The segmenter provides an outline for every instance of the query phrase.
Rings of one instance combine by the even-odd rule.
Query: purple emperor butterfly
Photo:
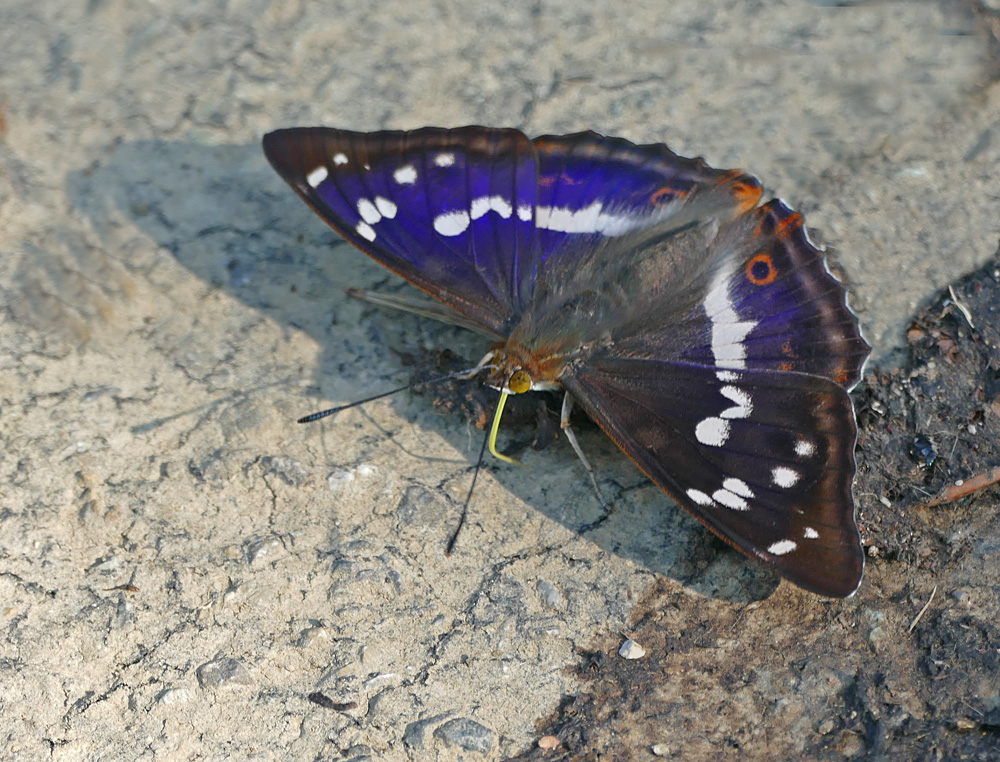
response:
[[[564,389],[656,484],[720,537],[803,588],[827,596],[849,596],[860,584],[864,562],[852,497],[856,424],[848,390],[856,384],[869,351],[841,284],[827,270],[820,252],[808,241],[801,216],[776,199],[758,206],[763,188],[750,174],[712,169],[701,160],[679,157],[662,145],[640,145],[590,132],[530,139],[515,129],[464,128],[362,133],[326,128],[285,129],[264,136],[264,151],[277,172],[336,231],[369,256],[460,314],[460,321],[494,339],[490,384],[509,393],[538,389]]]

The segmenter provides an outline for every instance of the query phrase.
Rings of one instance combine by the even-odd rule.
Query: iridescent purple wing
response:
[[[341,235],[374,259],[500,337],[505,337],[534,301],[539,280],[551,282],[606,241],[654,227],[680,227],[714,216],[727,219],[757,203],[760,185],[750,176],[711,169],[703,161],[680,158],[663,146],[642,146],[589,133],[529,141],[520,131],[468,127],[451,130],[429,128],[408,132],[391,131],[364,133],[324,128],[300,128],[277,131],[264,136],[265,155],[283,178]]]
[[[728,220],[755,206],[761,195],[761,184],[753,177],[741,171],[712,169],[701,158],[691,159],[676,155],[663,144],[636,145],[624,139],[602,136],[592,131],[562,136],[542,136],[533,141],[538,156],[539,178],[537,222],[542,252],[569,251],[582,241],[614,238],[658,225],[664,231],[684,227],[693,221],[715,217]]]
[[[631,297],[613,322],[617,350],[624,355],[643,354],[656,347],[662,357],[703,365],[724,367],[727,363],[751,369],[793,371],[825,377],[850,390],[857,382],[871,348],[860,334],[856,315],[847,307],[845,287],[828,272],[821,252],[812,245],[806,234],[801,215],[774,199],[724,225],[719,230],[687,231],[674,248],[684,251],[669,258],[671,269],[659,269],[665,282],[659,283],[650,266],[636,273],[645,256],[658,256],[655,248],[621,257],[609,251],[602,259],[624,259],[631,269],[622,277],[632,282],[643,280],[642,287],[628,287]]]
[[[844,596],[854,592],[862,577],[863,555],[854,517],[852,490],[856,428],[847,388],[856,383],[869,350],[846,303],[843,286],[827,271],[819,252],[807,241],[800,217],[775,200],[713,232],[711,228],[688,231],[680,249],[702,268],[677,265],[677,247],[645,248],[650,260],[672,262],[671,281],[684,283],[679,292],[664,286],[666,298],[645,298],[659,287],[654,276],[633,293],[636,306],[621,309],[616,324],[603,317],[608,331],[597,350],[569,366],[560,381],[635,462],[693,515],[739,549],[762,560],[800,586],[825,595]]]
[[[324,128],[300,128],[275,131],[264,137],[264,151],[271,164],[313,209],[348,241],[403,278],[472,319],[499,338],[506,335],[517,314],[517,285],[523,262],[537,260],[539,246],[533,219],[537,191],[534,149],[530,141],[517,130],[470,127],[451,130],[430,128],[409,132],[392,131],[363,133]]]

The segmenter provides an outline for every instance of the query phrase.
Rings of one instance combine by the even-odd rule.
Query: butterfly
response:
[[[518,130],[473,127],[363,133],[329,128],[285,128],[265,135],[262,148],[273,167],[330,226],[364,253],[450,308],[458,321],[493,339],[488,383],[507,393],[559,389],[580,406],[659,487],[721,538],[804,589],[833,598],[851,595],[861,583],[864,561],[852,496],[857,425],[848,391],[858,382],[870,350],[848,305],[844,287],[827,269],[821,253],[807,238],[801,215],[777,199],[761,204],[761,182],[740,170],[714,170],[702,160],[679,157],[662,144],[641,145],[591,132],[531,139]]]

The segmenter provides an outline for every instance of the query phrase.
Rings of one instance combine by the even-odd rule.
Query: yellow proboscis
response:
[[[508,463],[520,465],[520,462],[497,451],[496,446],[496,439],[502,414],[508,396],[512,394],[519,394],[531,390],[532,382],[530,374],[523,369],[518,369],[511,374],[505,388],[501,390],[501,394],[491,427],[488,443],[490,452],[493,456]]]
[[[520,465],[519,461],[516,460],[497,451],[496,446],[496,439],[503,410],[506,403],[507,397],[513,393],[506,389],[501,391],[501,394],[494,417],[491,428],[488,442],[490,453],[497,458],[508,463]]]

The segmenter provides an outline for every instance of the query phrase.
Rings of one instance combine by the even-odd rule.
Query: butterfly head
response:
[[[507,394],[521,394],[530,391],[549,391],[561,389],[558,377],[564,367],[564,362],[551,358],[541,358],[514,347],[506,347],[494,350],[490,363],[491,371],[486,382],[490,387]]]

